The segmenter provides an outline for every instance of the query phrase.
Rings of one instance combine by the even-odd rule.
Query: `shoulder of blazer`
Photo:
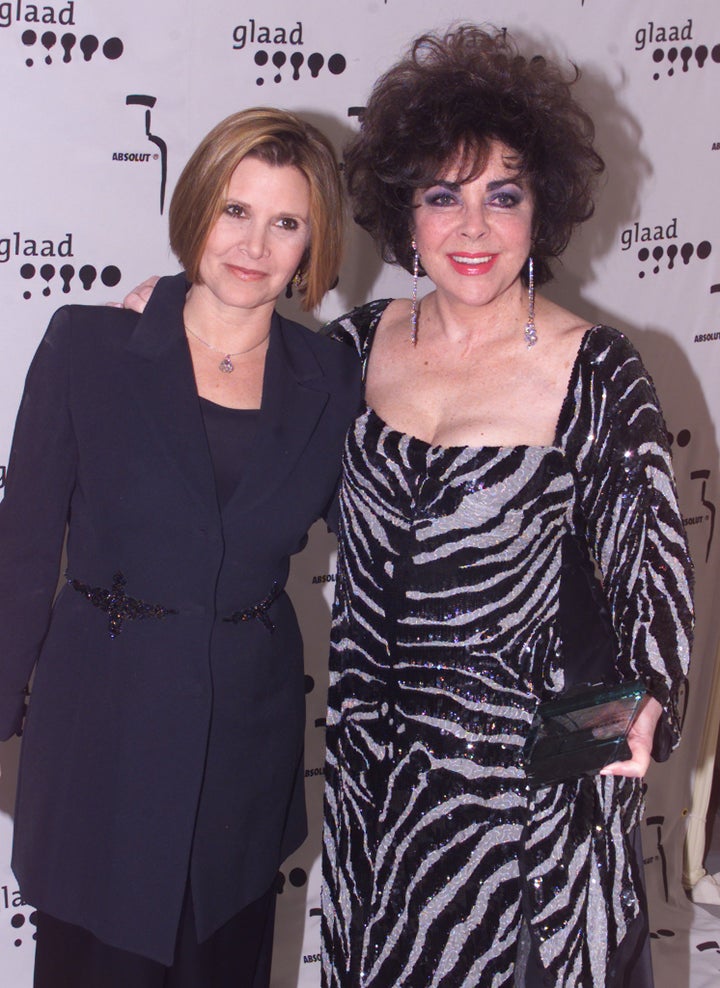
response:
[[[350,349],[290,319],[277,315],[286,354],[296,378],[308,382],[314,379],[333,390],[346,387],[353,391],[359,384],[361,367],[357,355]]]
[[[67,305],[56,311],[47,330],[49,334],[71,334],[73,346],[99,355],[103,353],[118,353],[128,347],[150,356],[183,338],[182,325],[182,309],[187,288],[185,274],[160,278],[143,314],[114,306],[96,305]]]
[[[97,350],[120,351],[126,346],[140,318],[138,312],[107,306],[73,304],[61,307],[52,315],[45,337],[45,341],[77,347]]]
[[[33,366],[39,362],[49,367],[60,367],[59,361],[69,368],[87,363],[97,367],[103,364],[113,365],[130,339],[139,319],[139,314],[111,307],[75,305],[65,305],[55,311],[39,344],[33,360]]]

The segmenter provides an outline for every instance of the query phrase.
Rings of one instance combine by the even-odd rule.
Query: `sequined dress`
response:
[[[642,679],[664,706],[663,730],[670,749],[679,738],[675,698],[687,670],[692,620],[689,560],[672,477],[667,436],[653,387],[629,341],[614,329],[598,326],[586,332],[574,366],[552,446],[442,448],[391,429],[366,405],[346,438],[341,496],[341,540],[333,621],[327,742],[323,893],[323,985],[327,988],[513,987],[519,938],[531,942],[551,985],[605,988],[607,967],[640,909],[636,858],[629,841],[643,808],[637,781],[600,776],[532,789],[524,772],[522,750],[536,705],[573,679],[564,651],[560,585],[568,537],[584,543],[598,563],[618,646],[617,677]],[[332,324],[330,334],[352,343],[364,357],[387,300],[363,306]]]

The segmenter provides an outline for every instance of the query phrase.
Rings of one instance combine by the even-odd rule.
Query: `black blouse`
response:
[[[239,409],[217,404],[200,396],[200,404],[214,470],[219,506],[222,511],[232,496],[246,470],[249,451],[256,431],[260,409]]]

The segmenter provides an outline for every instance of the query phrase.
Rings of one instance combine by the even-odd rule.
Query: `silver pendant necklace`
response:
[[[232,373],[235,368],[231,358],[236,356],[243,355],[252,351],[266,342],[269,337],[269,333],[259,342],[244,350],[233,352],[227,352],[222,349],[215,346],[203,339],[185,324],[185,331],[209,349],[217,353],[224,354],[223,358],[218,365],[218,369],[224,373]]]

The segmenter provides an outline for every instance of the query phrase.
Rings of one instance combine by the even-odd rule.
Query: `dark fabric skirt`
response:
[[[38,911],[34,988],[175,988],[269,988],[276,894],[274,888],[246,907],[203,943],[197,942],[191,892],[187,890],[180,921],[174,963],[169,968],[156,961],[107,945],[82,928],[62,921]]]
[[[640,887],[640,914],[630,927],[610,965],[607,975],[606,988],[654,988],[654,983],[651,958],[647,905],[645,890],[643,856],[640,832],[640,828],[636,827],[631,837],[635,858],[635,865]],[[519,983],[523,988],[549,988],[536,952],[529,946],[524,974],[520,976]]]

